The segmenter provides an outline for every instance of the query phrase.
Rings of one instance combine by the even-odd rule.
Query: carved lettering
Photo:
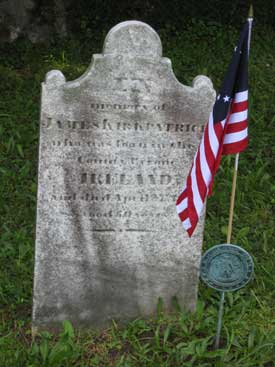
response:
[[[121,173],[123,174],[101,173],[89,173],[85,172],[80,175],[80,184],[97,185],[136,185],[134,184],[141,185],[169,185],[172,181],[172,176],[168,174],[155,175],[151,174],[144,175],[142,174],[127,174]]]

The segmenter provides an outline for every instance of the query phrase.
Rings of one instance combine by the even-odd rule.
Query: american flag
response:
[[[248,20],[244,26],[237,44],[234,50],[233,56],[208,121],[205,127],[203,136],[194,158],[191,169],[176,204],[178,214],[184,228],[188,232],[189,238],[193,233],[203,209],[206,197],[211,195],[214,178],[219,166],[222,155],[233,154],[237,153],[245,149],[248,143],[247,116],[248,118],[248,58],[251,26],[252,20]]]

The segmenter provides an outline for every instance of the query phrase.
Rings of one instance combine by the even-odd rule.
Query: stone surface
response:
[[[152,28],[142,22],[130,21],[116,25],[107,35],[102,54],[94,55],[92,63],[84,75],[72,82],[67,82],[60,71],[49,71],[42,86],[42,94],[37,215],[35,273],[33,311],[33,327],[57,327],[63,319],[69,319],[77,326],[105,327],[113,319],[124,321],[141,316],[145,317],[154,314],[159,296],[163,298],[165,309],[171,310],[171,299],[175,296],[183,307],[193,310],[196,303],[198,278],[203,230],[203,219],[199,224],[191,240],[186,235],[176,214],[175,202],[189,169],[215,97],[211,81],[203,76],[196,77],[191,88],[180,84],[173,73],[170,60],[162,57],[162,46],[158,35]]]

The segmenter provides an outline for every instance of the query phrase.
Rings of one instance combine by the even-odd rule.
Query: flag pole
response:
[[[231,195],[230,204],[229,219],[227,237],[227,242],[229,245],[231,241],[232,229],[233,217],[235,200],[236,188],[238,170],[239,158],[239,153],[237,153],[235,157],[234,171],[233,178]],[[214,348],[217,349],[219,348],[221,331],[223,314],[223,309],[225,298],[225,293],[223,290],[221,293],[219,309],[218,318],[217,329]],[[251,31],[253,19],[253,8],[251,4],[250,6],[247,20],[249,23],[248,46],[248,52],[249,54],[251,35]]]
[[[237,153],[235,157],[235,161],[233,177],[232,187],[230,203],[229,218],[227,236],[227,242],[229,245],[231,241],[232,231],[233,218],[235,201],[236,187],[238,170],[239,160],[239,153]],[[248,52],[249,54],[251,35],[251,31],[253,19],[253,8],[251,4],[250,6],[247,21],[249,22],[249,26],[248,45]]]

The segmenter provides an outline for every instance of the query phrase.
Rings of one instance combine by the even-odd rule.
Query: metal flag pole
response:
[[[239,153],[237,153],[235,157],[235,161],[233,178],[231,196],[230,202],[229,219],[227,237],[227,244],[230,244],[231,240],[232,232],[232,228],[234,209],[235,201],[236,187],[238,170],[239,158]],[[215,343],[215,349],[219,349],[221,331],[222,325],[223,309],[225,297],[225,292],[221,292],[221,296],[220,300],[218,317],[217,328]],[[247,20],[249,23],[248,46],[248,52],[249,54],[250,47],[251,33],[253,18],[253,8],[251,4],[250,6]]]
[[[221,296],[220,300],[218,316],[217,329],[215,341],[215,349],[217,349],[219,348],[220,340],[221,330],[222,326],[223,308],[225,296],[225,292],[221,292]]]

